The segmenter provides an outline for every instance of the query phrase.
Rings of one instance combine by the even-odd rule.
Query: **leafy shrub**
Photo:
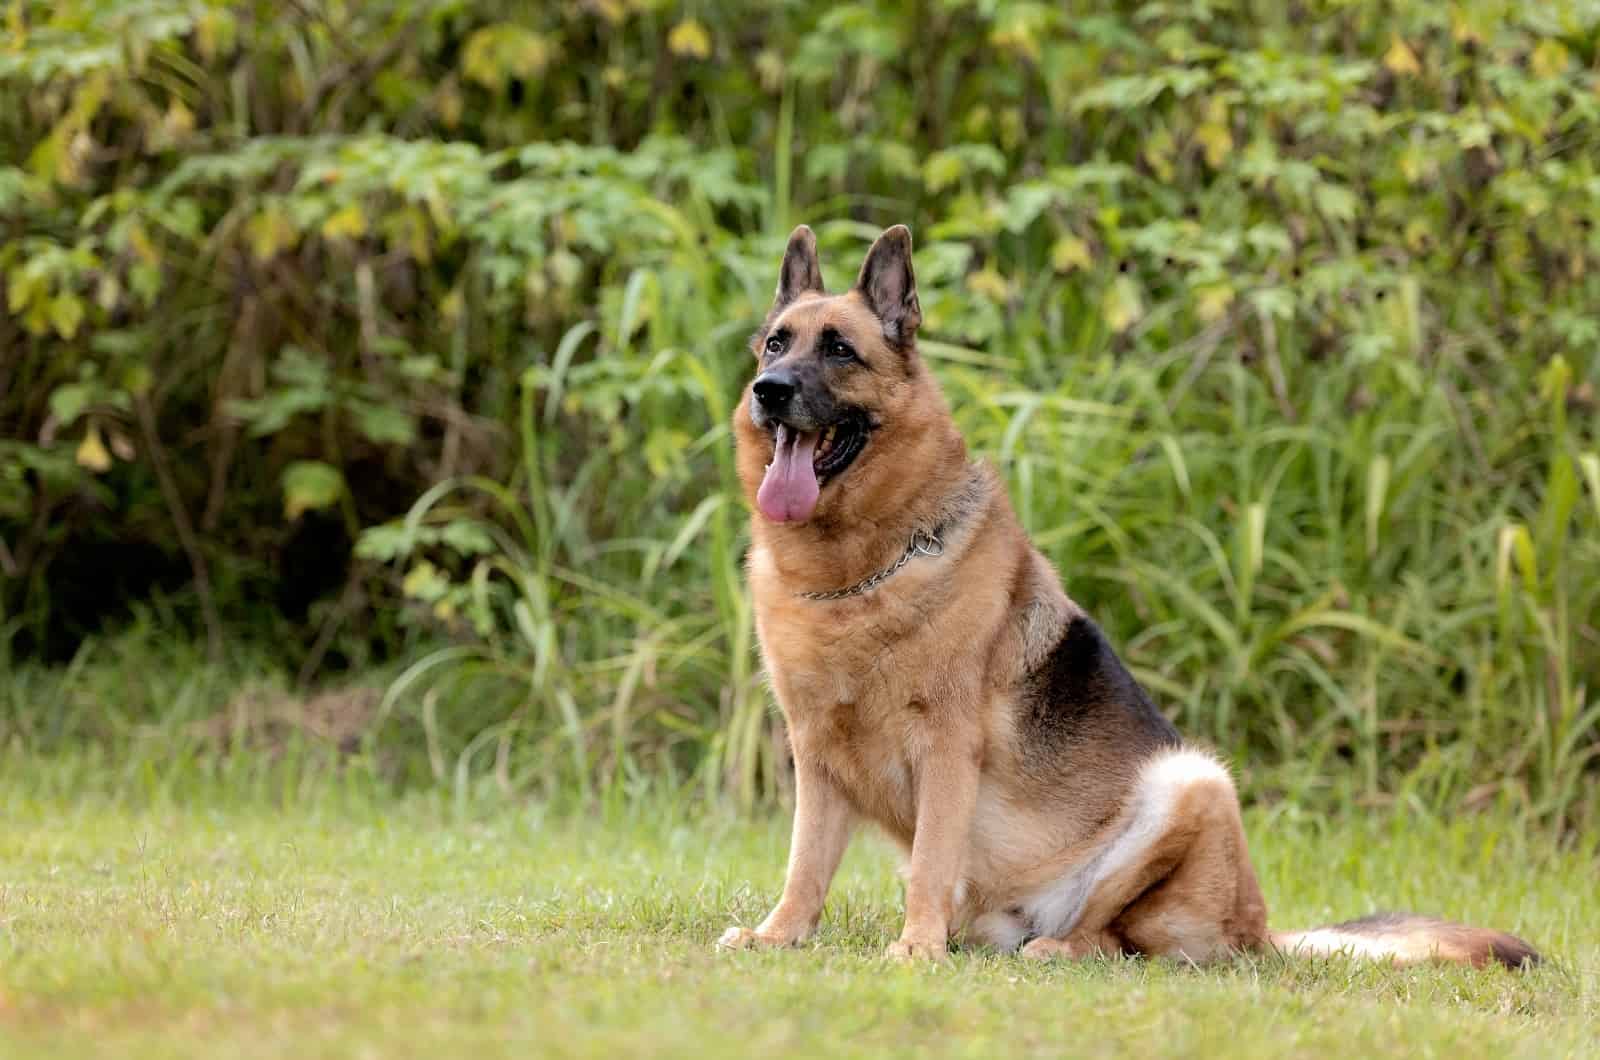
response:
[[[729,466],[727,416],[748,365],[740,342],[764,310],[783,237],[797,219],[817,225],[836,286],[881,223],[915,225],[927,346],[975,448],[999,463],[1035,536],[1189,730],[1241,755],[1259,792],[1354,774],[1366,796],[1521,800],[1543,815],[1591,813],[1600,716],[1600,486],[1595,385],[1600,378],[1597,12],[1581,3],[1047,4],[999,0],[855,4],[373,2],[354,5],[61,0],[15,4],[0,52],[0,216],[3,220],[0,519],[5,605],[17,644],[68,649],[115,593],[75,610],[66,587],[131,569],[130,594],[189,592],[207,630],[265,630],[304,673],[448,642],[397,684],[386,706],[439,763],[497,769],[507,783],[621,789],[666,771],[757,798],[781,777],[738,573],[742,517]]]

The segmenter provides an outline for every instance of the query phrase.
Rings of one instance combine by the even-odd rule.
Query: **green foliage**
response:
[[[1352,771],[1364,797],[1460,806],[1508,797],[1546,820],[1593,821],[1600,740],[1600,324],[1598,12],[1588,3],[1060,5],[993,0],[823,5],[654,2],[300,4],[35,0],[10,5],[0,49],[0,348],[0,538],[8,628],[21,644],[69,643],[91,624],[62,600],[108,535],[164,556],[227,623],[266,629],[302,671],[379,652],[416,660],[386,698],[380,740],[408,734],[424,776],[492,770],[514,785],[621,793],[665,772],[753,801],[782,783],[773,724],[755,665],[727,423],[788,227],[811,221],[837,287],[881,224],[907,220],[916,228],[926,343],[974,449],[1001,465],[1027,526],[1186,729],[1238,755],[1254,791],[1308,795]],[[293,586],[322,599],[306,613],[264,618],[259,602]]]

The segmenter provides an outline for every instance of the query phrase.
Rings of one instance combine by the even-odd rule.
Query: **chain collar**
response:
[[[937,531],[918,531],[913,532],[905,550],[895,563],[846,588],[827,591],[798,592],[793,595],[811,600],[828,601],[853,597],[870,591],[896,573],[917,555],[937,557],[943,554],[944,544]]]

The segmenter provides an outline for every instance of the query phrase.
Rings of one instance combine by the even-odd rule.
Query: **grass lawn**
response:
[[[732,1056],[913,1054],[985,1057],[1138,1053],[1191,1055],[1600,1056],[1600,875],[1593,849],[1564,853],[1514,827],[1477,820],[1445,824],[1381,813],[1330,821],[1282,810],[1251,812],[1253,846],[1277,927],[1308,926],[1392,906],[1441,912],[1522,932],[1553,959],[1528,975],[1454,968],[1408,970],[1262,957],[1207,970],[1137,960],[1039,967],[1008,956],[958,952],[946,967],[895,967],[877,956],[898,928],[899,895],[892,852],[876,838],[855,845],[839,877],[819,938],[797,952],[716,954],[709,944],[731,921],[757,921],[780,886],[787,823],[749,823],[689,810],[632,811],[602,823],[504,802],[465,810],[437,798],[378,799],[347,791],[273,799],[202,787],[127,802],[93,794],[42,793],[27,759],[5,758],[0,773],[0,1056]]]

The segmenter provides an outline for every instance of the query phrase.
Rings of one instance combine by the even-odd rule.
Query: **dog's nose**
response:
[[[798,387],[794,376],[787,372],[775,370],[764,373],[755,380],[752,387],[755,398],[768,412],[776,412],[784,410],[792,399]]]

